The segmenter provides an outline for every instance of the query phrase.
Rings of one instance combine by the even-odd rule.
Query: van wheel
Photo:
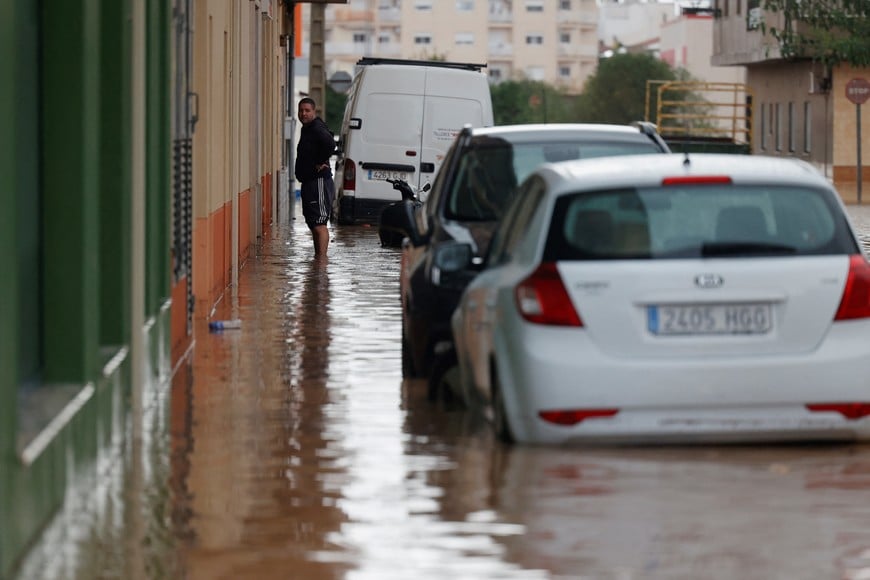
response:
[[[337,221],[339,225],[353,225],[354,223],[353,217],[347,215],[346,211],[342,210],[340,205],[337,214]]]
[[[493,369],[491,402],[492,408],[492,422],[495,436],[500,441],[507,444],[513,444],[515,439],[511,430],[506,413],[502,389],[497,373]]]

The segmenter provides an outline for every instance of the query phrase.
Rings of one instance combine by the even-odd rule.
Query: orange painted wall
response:
[[[230,232],[227,216],[227,205],[223,205],[206,218],[197,218],[194,225],[193,238],[194,242],[193,251],[194,289],[197,316],[207,316],[221,295],[229,280],[227,273],[227,249],[230,244]]]
[[[231,282],[232,270],[232,203],[227,202],[215,211],[207,218],[200,218],[196,220],[193,233],[194,245],[193,265],[194,271],[194,293],[196,300],[196,316],[207,316],[220,299]],[[250,189],[239,194],[238,218],[239,238],[239,263],[242,264],[251,254],[252,237],[250,224],[252,203]],[[270,198],[268,216],[271,220],[271,200]],[[263,223],[265,229],[270,223]]]

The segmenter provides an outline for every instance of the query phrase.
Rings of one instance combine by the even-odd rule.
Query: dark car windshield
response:
[[[639,134],[637,140],[601,140],[582,142],[575,140],[511,143],[502,138],[490,136],[478,140],[462,154],[457,168],[456,177],[450,187],[445,208],[446,218],[464,221],[498,221],[515,193],[517,187],[540,163],[610,156],[661,153],[654,142]]]
[[[545,260],[660,259],[693,257],[776,256],[841,254],[856,253],[858,249],[844,216],[827,191],[808,188],[782,186],[688,185],[587,192],[563,196],[557,200],[545,250]]]

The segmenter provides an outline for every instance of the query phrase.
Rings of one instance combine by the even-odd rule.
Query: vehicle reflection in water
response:
[[[494,441],[488,424],[473,413],[427,401],[425,381],[401,381],[397,250],[380,248],[374,228],[352,227],[337,229],[327,262],[312,262],[310,235],[300,220],[276,230],[243,269],[239,294],[220,306],[216,317],[241,317],[243,328],[210,335],[202,322],[189,366],[180,368],[170,388],[151,388],[146,399],[140,448],[120,444],[98,460],[98,477],[85,477],[70,489],[65,507],[23,567],[19,580],[166,579],[350,579],[354,580],[527,578],[789,580],[870,578],[870,447],[853,445],[573,449],[501,446]],[[861,232],[870,233],[870,211],[858,216],[867,220]]]
[[[865,526],[870,509],[862,499],[868,491],[867,464],[870,453],[858,446],[804,446],[592,449],[576,450],[517,448],[508,452],[500,474],[494,478],[499,489],[494,509],[505,520],[525,523],[526,535],[505,541],[507,558],[534,567],[545,567],[553,577],[624,578],[722,578],[781,579],[856,578],[870,570],[870,531]],[[816,487],[820,475],[836,472],[837,488],[821,490]]]

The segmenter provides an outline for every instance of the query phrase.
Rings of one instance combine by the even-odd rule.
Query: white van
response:
[[[349,93],[339,137],[339,152],[336,164],[336,210],[333,217],[341,224],[376,223],[383,207],[402,198],[386,179],[404,179],[417,191],[433,180],[447,150],[462,127],[466,125],[477,127],[493,125],[493,113],[488,81],[482,64],[394,59],[364,58],[357,62],[356,73]]]

